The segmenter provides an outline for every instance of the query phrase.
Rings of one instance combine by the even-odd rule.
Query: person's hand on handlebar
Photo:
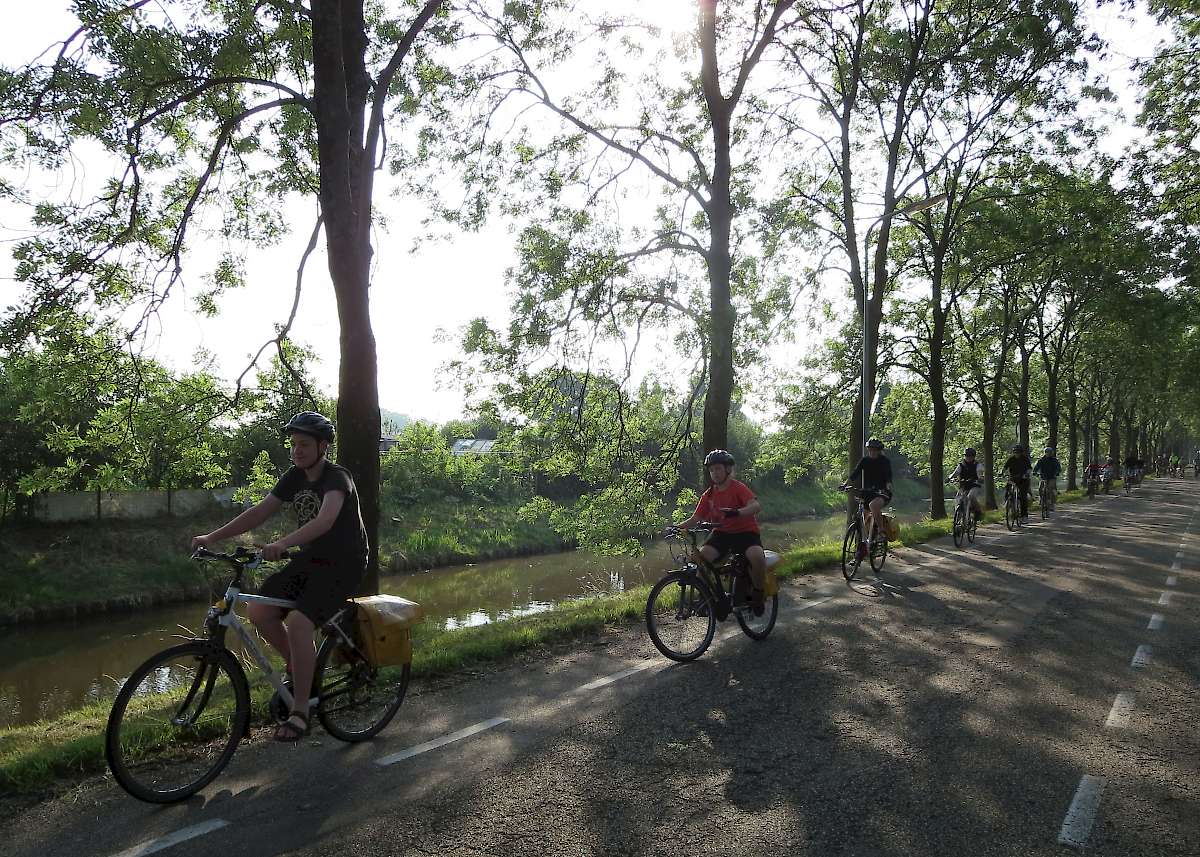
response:
[[[194,536],[191,541],[191,549],[193,554],[201,548],[212,551],[212,547],[216,540],[211,537],[211,534],[206,534]]]
[[[282,558],[288,550],[288,546],[282,545],[278,541],[263,545],[255,544],[261,551],[262,559],[266,561],[276,561]]]

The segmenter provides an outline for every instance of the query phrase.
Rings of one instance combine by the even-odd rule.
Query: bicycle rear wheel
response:
[[[403,702],[410,679],[410,665],[375,667],[368,663],[359,651],[348,646],[337,634],[325,637],[317,653],[314,686],[318,701],[316,713],[322,725],[330,735],[342,741],[356,742],[369,740],[389,724]]]
[[[847,581],[852,581],[857,574],[860,563],[858,556],[860,540],[858,525],[855,521],[848,528],[843,543],[841,566],[843,575]]]
[[[715,605],[708,589],[694,573],[682,571],[674,571],[666,575],[653,586],[647,600],[645,619],[648,633],[656,648],[666,657],[680,662],[693,660],[703,654],[712,642],[716,627]]]
[[[778,613],[779,596],[776,594],[765,599],[762,614],[756,614],[749,606],[737,609],[735,613],[738,623],[745,634],[752,639],[758,641],[765,640],[775,625]]]
[[[953,526],[952,530],[954,545],[961,548],[966,529],[966,523],[964,517],[963,508],[961,504],[956,505],[953,521]]]
[[[885,563],[888,553],[888,542],[886,539],[876,536],[875,540],[870,544],[869,555],[870,563],[873,571],[877,574],[881,571]]]
[[[228,651],[205,641],[194,641],[169,648],[148,659],[128,677],[114,701],[105,732],[106,760],[118,784],[135,798],[152,803],[171,803],[187,799],[211,782],[229,762],[248,729],[250,702],[247,680],[241,667]]]

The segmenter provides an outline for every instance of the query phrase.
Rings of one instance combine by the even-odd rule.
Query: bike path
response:
[[[695,664],[673,666],[655,654],[640,629],[624,629],[581,651],[524,659],[502,671],[412,696],[380,740],[351,748],[322,735],[303,747],[247,746],[207,793],[180,807],[150,808],[101,783],[32,810],[1,833],[5,854],[123,854],[178,831],[202,831],[194,838],[154,853],[312,854],[477,853],[755,853],[784,846],[796,854],[1048,854],[1065,853],[1056,836],[1082,775],[1105,781],[1088,853],[1172,853],[1187,844],[1196,772],[1178,759],[1196,759],[1194,737],[1164,724],[1194,720],[1196,600],[1200,537],[1175,572],[1176,586],[1148,668],[1128,668],[1195,505],[1185,485],[1158,484],[1076,507],[1016,535],[984,527],[978,548],[958,552],[947,539],[892,556],[879,584],[786,586],[780,626],[766,643],[756,644],[735,633]],[[507,721],[453,743],[383,767],[381,758],[501,716]],[[1131,716],[1119,734],[1103,726],[1118,693],[1136,694]],[[623,676],[597,687],[596,678]]]

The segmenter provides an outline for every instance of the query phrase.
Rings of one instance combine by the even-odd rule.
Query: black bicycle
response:
[[[970,507],[969,496],[969,489],[964,491],[961,487],[956,496],[956,503],[953,521],[952,532],[955,547],[962,547],[964,536],[969,543],[974,544],[977,527],[977,519]]]
[[[865,517],[867,501],[862,491],[854,486],[843,485],[839,488],[852,493],[857,504],[856,512],[845,533],[841,558],[841,567],[844,578],[849,582],[856,577],[864,557],[860,556],[860,545],[865,542],[868,546],[866,556],[874,573],[878,574],[884,566],[888,553],[888,540],[876,521],[875,535],[868,540]]]
[[[717,526],[711,523],[701,523],[689,529],[670,527],[665,534],[676,567],[653,585],[647,599],[645,618],[648,633],[656,648],[666,657],[679,662],[694,660],[705,652],[713,640],[717,623],[733,615],[744,633],[755,641],[765,640],[776,623],[779,603],[777,587],[773,586],[773,567],[779,560],[779,554],[767,550],[768,587],[763,606],[756,608],[750,604],[751,579],[748,561],[738,553],[727,555],[710,564],[700,553],[700,536],[708,537]]]
[[[1015,531],[1021,524],[1018,490],[1017,485],[1011,480],[1006,482],[1004,495],[1005,513],[1005,521],[1007,528],[1011,531]]]
[[[1042,520],[1047,520],[1054,507],[1055,499],[1055,493],[1054,484],[1048,479],[1041,479],[1039,486],[1039,502],[1040,512]]]
[[[105,735],[106,760],[117,782],[132,796],[154,804],[183,801],[210,783],[230,761],[240,742],[249,733],[251,689],[241,661],[226,645],[227,631],[232,628],[247,653],[257,663],[276,692],[267,708],[278,723],[286,720],[294,702],[290,682],[278,672],[233,609],[238,602],[256,602],[292,609],[296,602],[242,593],[245,574],[262,564],[261,554],[240,548],[233,554],[221,554],[199,549],[192,558],[229,563],[234,572],[223,597],[207,611],[203,634],[154,654],[125,680],[111,708]],[[374,667],[356,640],[355,605],[350,601],[320,628],[323,637],[317,652],[310,704],[328,734],[351,743],[371,738],[391,721],[403,701],[409,680],[410,665],[394,669]]]

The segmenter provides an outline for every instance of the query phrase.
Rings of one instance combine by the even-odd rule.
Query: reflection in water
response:
[[[15,628],[0,632],[0,726],[35,722],[90,703],[113,698],[126,676],[150,655],[188,635],[184,628],[199,628],[208,604],[194,602],[76,621]],[[383,578],[382,590],[422,603],[429,620],[439,622],[449,629],[472,626],[547,611],[556,603],[584,596],[621,592],[658,579],[671,560],[662,542],[651,545],[644,556],[636,558],[610,558],[575,552],[488,562]],[[845,518],[836,516],[763,525],[763,542],[778,550],[809,541],[840,540]],[[901,520],[917,520],[927,507],[918,501],[900,515]]]

